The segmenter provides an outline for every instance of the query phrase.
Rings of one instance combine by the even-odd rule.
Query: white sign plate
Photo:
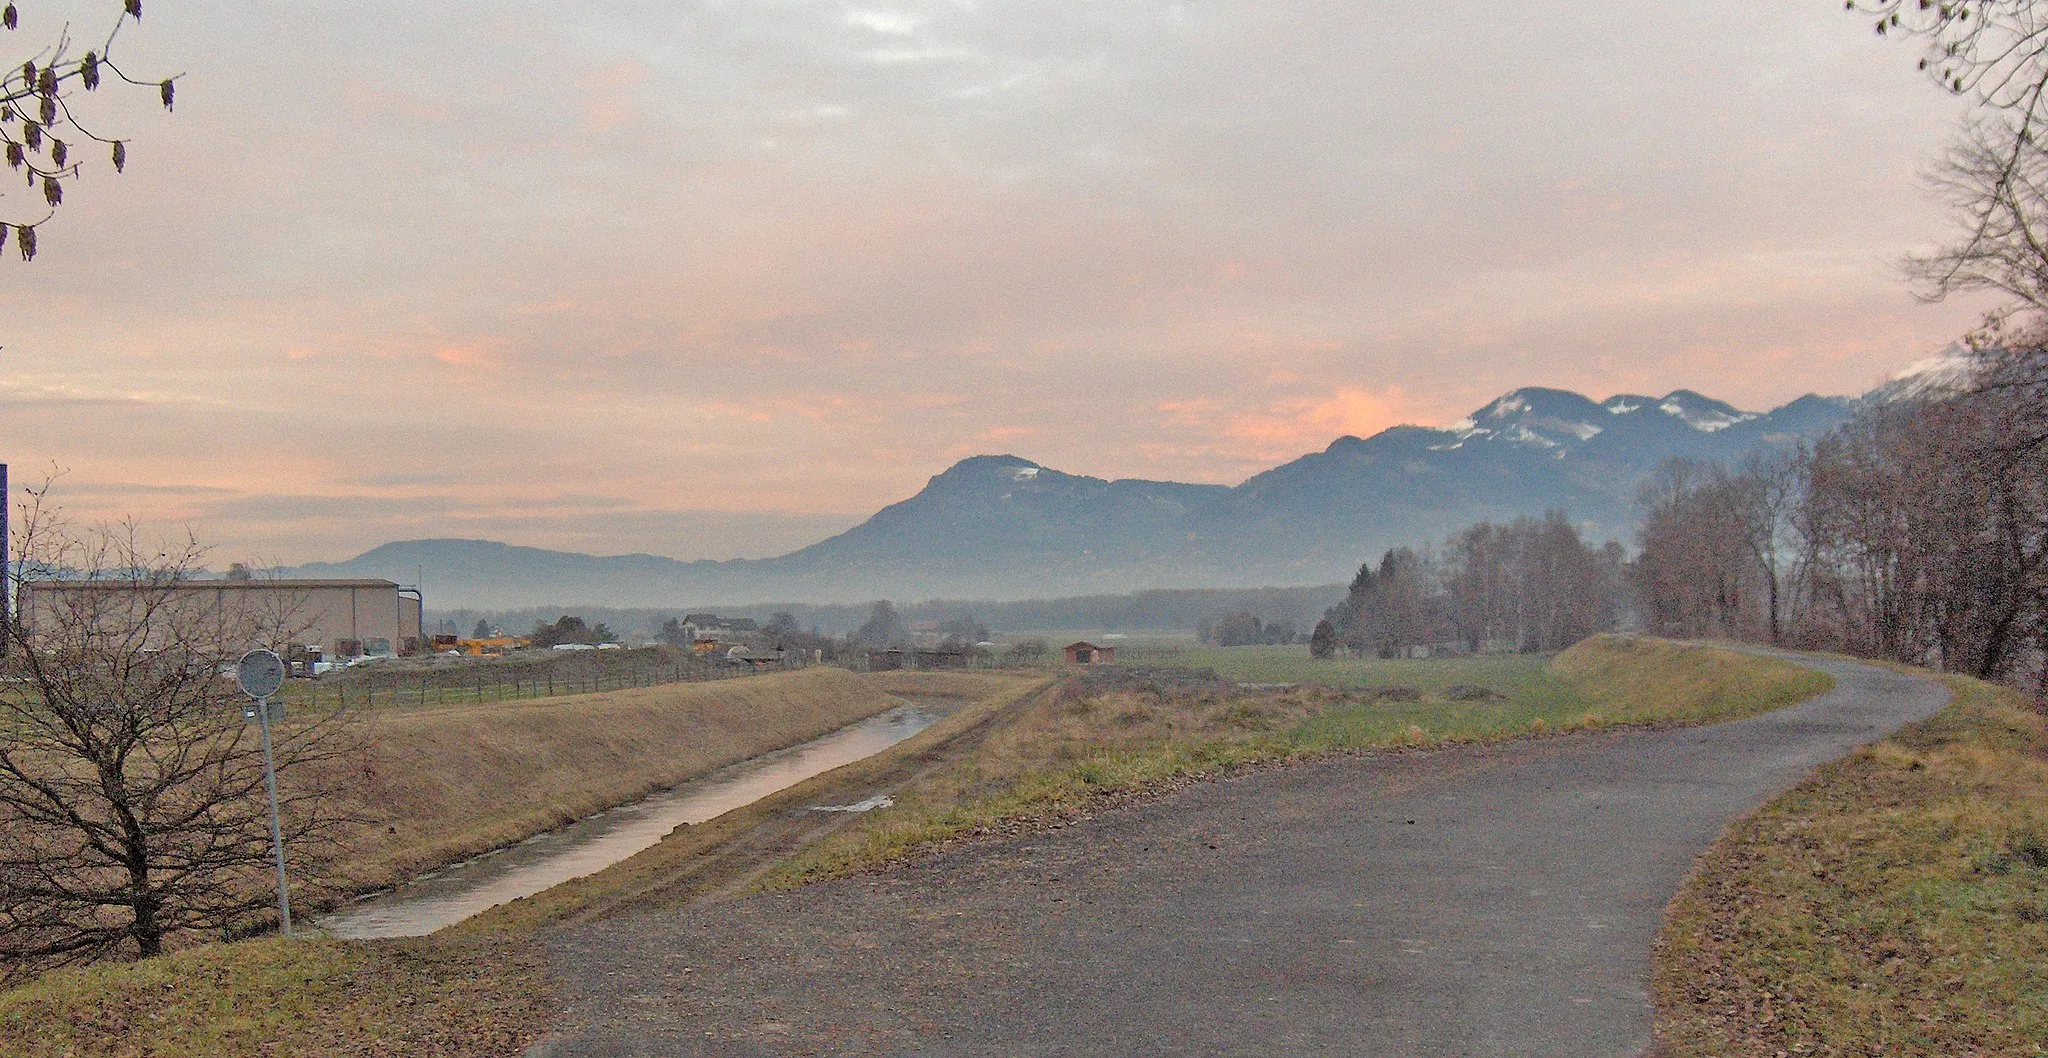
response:
[[[266,699],[274,695],[281,686],[285,676],[285,665],[277,654],[268,650],[254,650],[243,655],[238,665],[237,680],[242,691],[252,698]]]

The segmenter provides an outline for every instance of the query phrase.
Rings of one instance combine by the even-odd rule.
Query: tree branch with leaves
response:
[[[117,174],[125,170],[128,158],[127,141],[105,134],[83,118],[79,93],[94,93],[109,80],[155,91],[166,111],[174,107],[177,77],[150,79],[133,76],[115,61],[114,50],[123,27],[142,18],[142,0],[122,0],[120,13],[99,43],[81,53],[67,24],[52,41],[10,68],[0,80],[0,150],[9,168],[23,177],[31,193],[39,194],[44,205],[41,218],[0,219],[0,248],[11,235],[23,261],[32,260],[37,250],[37,232],[62,206],[66,185],[80,175],[86,163],[79,147],[96,144]],[[18,8],[11,0],[0,7],[0,27],[12,34],[21,23]]]

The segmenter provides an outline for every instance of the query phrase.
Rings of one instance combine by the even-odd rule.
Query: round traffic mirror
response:
[[[275,694],[282,684],[285,676],[285,666],[281,658],[274,652],[266,649],[252,650],[241,657],[237,670],[237,681],[242,691],[252,698],[266,699]]]

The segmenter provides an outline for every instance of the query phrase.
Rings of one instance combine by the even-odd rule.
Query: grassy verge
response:
[[[1480,741],[1595,727],[1708,723],[1761,712],[1821,693],[1832,685],[1828,676],[1781,661],[1727,651],[1655,641],[1601,636],[1552,659],[1525,656],[1415,661],[1316,662],[1301,648],[1247,648],[1183,652],[1188,666],[1268,679],[1283,673],[1324,675],[1335,687],[1317,681],[1274,692],[1243,692],[1227,688],[1069,692],[1021,715],[982,742],[976,753],[900,794],[895,809],[865,817],[771,872],[761,884],[780,888],[872,870],[959,838],[1086,814],[1101,803],[1232,768],[1342,751]],[[1456,696],[1457,686],[1485,688],[1488,698]]]
[[[330,1058],[515,1055],[541,1035],[554,1011],[540,955],[511,945],[474,941],[355,944],[313,939],[269,939],[188,949],[143,962],[61,971],[0,995],[0,1052],[12,1058],[78,1058],[82,1056],[192,1058],[250,1055],[314,1055]]]
[[[1731,828],[1702,859],[1669,910],[1659,943],[1654,981],[1659,1036],[1670,1058],[1794,1055],[1859,1056],[2048,1056],[2048,878],[2048,725],[2008,691],[1968,679],[1949,678],[1957,698],[1945,712],[1833,765]]]

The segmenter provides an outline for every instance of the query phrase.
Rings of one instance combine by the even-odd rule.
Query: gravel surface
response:
[[[1051,832],[967,846],[883,875],[576,926],[550,935],[550,959],[572,1009],[563,1027],[531,1055],[1066,1055],[1633,1056],[1650,1046],[1649,955],[1664,905],[1721,826],[1831,759],[1941,708],[1949,695],[1936,684],[1869,666],[1800,658],[1836,676],[1834,692],[1773,714],[1707,728],[1568,736],[1485,747],[1342,758],[1208,783]]]

